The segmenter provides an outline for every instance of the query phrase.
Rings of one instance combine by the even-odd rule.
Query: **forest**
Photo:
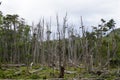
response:
[[[5,15],[4,16],[2,12],[0,12],[0,79],[47,79],[54,80],[58,79],[69,80],[119,80],[120,78],[120,28],[116,28],[115,22],[113,18],[108,21],[101,19],[101,23],[96,26],[91,26],[92,30],[91,31],[87,30],[87,28],[83,23],[82,16],[81,19],[80,26],[78,31],[75,30],[75,26],[71,26],[67,21],[67,14],[63,18],[63,22],[61,25],[58,14],[57,16],[56,14],[56,33],[53,33],[51,29],[51,21],[48,22],[44,20],[44,18],[40,20],[38,24],[35,25],[34,23],[31,25],[26,24],[25,20],[24,18],[20,18],[19,15],[15,14],[13,15],[9,14]]]

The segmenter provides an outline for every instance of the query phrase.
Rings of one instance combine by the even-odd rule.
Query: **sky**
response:
[[[119,11],[120,5],[120,0],[1,0],[0,1],[2,1],[2,5],[0,7],[0,11],[2,11],[4,15],[5,14],[18,14],[20,17],[25,18],[25,19],[28,24],[32,24],[32,22],[37,23],[40,19],[44,17],[44,19],[49,21],[51,17],[51,19],[53,24],[55,24],[56,14],[58,14],[61,22],[62,20],[62,19],[65,15],[67,12],[67,17],[68,23],[72,24],[73,25],[80,25],[80,16],[82,16],[83,20],[83,22],[84,26],[88,26],[88,27],[92,26],[96,26],[101,23],[100,22],[100,21],[102,18],[106,20],[114,19],[115,20],[117,24],[115,25],[118,27],[120,27],[120,9]]]

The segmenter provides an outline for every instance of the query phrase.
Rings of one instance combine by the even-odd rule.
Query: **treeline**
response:
[[[31,49],[31,40],[32,42],[31,38],[30,31],[30,26],[26,24],[25,23],[24,19],[21,18],[21,20],[18,15],[9,15],[9,14],[5,16],[2,15],[2,12],[0,15],[0,62],[3,63],[24,63],[26,60],[26,56],[29,56],[27,55],[31,53],[28,53],[32,51],[30,51]]]
[[[95,27],[90,27],[92,28],[92,32],[87,31],[86,27],[84,26],[82,20],[82,16],[81,19],[81,26],[78,31],[79,31],[78,33],[75,29],[74,26],[69,25],[67,21],[67,15],[63,18],[63,22],[62,27],[59,21],[59,17],[57,15],[56,18],[56,29],[57,33],[52,33],[51,28],[52,27],[51,22],[47,23],[43,19],[38,23],[36,27],[33,25],[31,26],[26,24],[24,19],[19,17],[18,15],[11,15],[9,14],[5,16],[4,16],[1,11],[0,16],[0,62],[1,64],[14,63],[12,64],[19,63],[24,63],[28,65],[32,62],[35,64],[38,64],[52,66],[64,66],[62,67],[69,66],[74,66],[78,67],[83,66],[87,71],[91,71],[96,67],[101,68],[99,69],[106,68],[115,67],[119,66],[120,60],[120,49],[119,51],[120,45],[120,35],[116,34],[115,31],[115,23],[113,19],[106,21],[102,19],[101,20],[101,24]],[[112,35],[109,34],[110,31],[112,31]],[[81,31],[81,35],[79,32]]]

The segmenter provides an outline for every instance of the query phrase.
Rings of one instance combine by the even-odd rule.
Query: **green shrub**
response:
[[[1,79],[5,78],[5,76],[4,72],[0,70],[0,79],[3,78]]]

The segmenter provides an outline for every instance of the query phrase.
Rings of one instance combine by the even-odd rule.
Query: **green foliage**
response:
[[[116,67],[120,66],[120,58],[112,58],[110,61],[110,66],[113,68],[118,68]]]
[[[115,21],[112,19],[108,21],[106,25],[108,25],[106,26],[110,28],[108,29],[111,29],[115,27]]]
[[[35,74],[32,74],[30,77],[30,79],[39,79],[40,78],[39,75]]]
[[[1,13],[0,16],[0,45],[1,43],[0,48],[0,56],[3,56],[3,54],[7,56],[4,56],[1,61],[7,62],[11,61],[12,62],[13,60],[11,59],[17,57],[13,55],[20,54],[18,59],[20,59],[15,61],[15,59],[14,62],[18,61],[22,61],[22,64],[24,60],[21,60],[28,54],[26,53],[30,53],[30,49],[29,52],[26,52],[25,47],[27,47],[31,48],[30,45],[31,47],[30,40],[30,33],[29,35],[30,30],[30,26],[25,24],[24,20],[19,18],[19,16],[15,14],[16,15],[11,15],[9,14],[5,16],[4,17]],[[2,24],[1,22],[2,19]],[[10,58],[11,57],[13,58]]]
[[[0,72],[0,78],[5,78],[5,75],[1,69]]]

